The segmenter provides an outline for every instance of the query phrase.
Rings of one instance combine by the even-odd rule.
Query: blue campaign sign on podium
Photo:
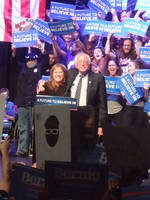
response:
[[[77,108],[77,99],[68,97],[53,96],[41,95],[37,95],[36,98],[36,105],[45,105],[43,104],[52,105],[69,105],[70,109],[76,110]]]

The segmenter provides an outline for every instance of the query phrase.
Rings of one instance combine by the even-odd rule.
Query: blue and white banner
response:
[[[81,10],[75,10],[75,14],[77,23],[80,25],[80,24],[84,24],[88,21],[93,21],[98,19],[98,16],[96,11],[91,9],[83,9]]]
[[[50,79],[50,76],[42,75],[42,80],[47,81]]]
[[[144,83],[148,83],[149,87],[150,85],[150,69],[138,69],[140,70],[136,70],[136,82],[135,86],[138,87],[144,87]]]
[[[28,30],[30,31],[25,31],[13,32],[12,35],[12,42],[15,46],[16,48],[25,47],[37,45],[38,39],[38,32],[34,30]]]
[[[139,10],[148,11],[150,10],[150,4],[148,0],[137,0],[137,1],[136,5],[135,10]]]
[[[149,64],[150,64],[150,47],[140,47],[139,50],[139,54],[142,60]]]
[[[43,104],[52,105],[69,105],[71,109],[77,109],[77,99],[68,97],[61,97],[42,95],[36,95],[36,105],[45,105]]]
[[[74,13],[76,6],[71,4],[67,4],[55,2],[51,2],[50,9],[50,18],[62,20],[68,19],[72,17],[73,15],[74,17]]]
[[[144,108],[144,112],[150,112],[150,93],[147,100],[145,103]]]
[[[117,82],[118,85],[121,91],[123,91],[125,93],[125,97],[129,104],[131,104],[131,105],[138,102],[139,99],[143,96],[143,92],[138,88],[135,87],[133,83],[133,79],[131,75],[132,74],[127,73],[129,74],[126,74],[120,78]]]
[[[89,7],[94,9],[98,11],[101,11],[102,15],[105,17],[111,8],[112,8],[110,2],[106,0],[89,0],[88,3],[88,5]]]
[[[120,94],[120,90],[117,84],[117,82],[120,77],[117,77],[105,76],[105,80],[106,90],[107,94],[112,94],[119,95]]]
[[[50,34],[51,34],[50,29],[47,22],[46,22],[42,20],[37,18],[33,24],[31,28],[31,30],[35,30],[38,31],[39,37],[40,39],[45,41],[49,43],[51,43]]]
[[[117,11],[122,11],[122,0],[109,0],[110,3],[113,8]]]
[[[122,0],[122,10],[126,10],[127,8],[128,0]]]
[[[74,32],[76,30],[73,24],[73,23],[72,19],[69,19],[65,20],[57,22],[52,22],[54,23],[50,22],[48,23],[50,28],[51,33],[53,33],[53,35],[59,35],[70,34]]]
[[[87,22],[84,28],[83,33],[84,34],[88,34],[94,32],[95,34],[99,34],[99,35],[103,34],[104,37],[104,35],[106,36],[109,34],[107,33],[114,32],[115,34],[119,34],[118,35],[122,33],[122,31],[123,23],[119,22],[120,23],[116,22],[112,22],[104,20],[99,20],[95,21]]]
[[[141,36],[144,36],[149,26],[149,23],[142,21],[138,21],[132,18],[127,18],[124,23],[122,31],[125,32],[130,33]]]

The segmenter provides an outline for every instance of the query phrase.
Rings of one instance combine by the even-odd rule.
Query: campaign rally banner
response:
[[[136,70],[136,82],[135,86],[138,87],[144,87],[144,83],[148,83],[149,87],[150,85],[150,69],[138,69],[140,70]]]
[[[34,30],[28,30],[30,31],[25,31],[13,32],[12,35],[12,42],[15,46],[17,48],[21,47],[25,47],[37,45],[38,39],[38,32]]]
[[[9,197],[16,200],[38,200],[39,198],[39,194],[44,192],[45,190],[46,192],[45,185],[45,179],[44,170],[23,165],[19,165],[19,164],[15,166],[15,169],[12,175],[10,188]]]
[[[45,105],[43,104],[52,105],[69,105],[71,109],[77,109],[77,101],[75,98],[65,97],[48,96],[46,96],[48,95],[36,95],[36,105]]]
[[[113,8],[117,11],[122,11],[122,0],[109,0],[110,3]]]
[[[94,32],[96,34],[100,35],[102,34],[106,36],[109,34],[107,33],[114,32],[116,34],[121,34],[122,32],[123,23],[113,22],[108,21],[104,20],[99,20],[95,21],[87,22],[84,28],[83,33],[84,34],[88,34]]]
[[[88,5],[89,7],[101,12],[104,17],[105,17],[111,8],[111,5],[109,1],[105,0],[89,0],[88,3]]]
[[[48,23],[42,20],[37,18],[33,24],[31,28],[31,30],[35,30],[38,31],[39,37],[40,39],[45,41],[46,42],[51,43],[50,34],[51,34],[50,29]]]
[[[105,76],[105,80],[106,90],[107,94],[112,94],[119,95],[120,94],[120,90],[117,84],[117,82],[120,77],[117,77]]]
[[[131,75],[131,74],[128,73],[121,77],[120,78],[117,82],[118,85],[121,91],[123,91],[125,93],[125,97],[129,104],[131,104],[131,105],[137,102],[138,102],[139,99],[143,96],[143,92],[138,88],[135,87],[133,83],[133,79]]]
[[[59,35],[70,34],[74,32],[76,30],[73,24],[73,23],[72,19],[68,19],[66,20],[61,21],[57,22],[50,22],[49,23],[48,22],[49,26],[51,33],[53,33],[53,35]]]
[[[88,21],[93,21],[98,19],[97,12],[95,10],[89,9],[84,9],[80,10],[75,10],[75,13],[74,13],[76,17],[76,20],[78,24],[84,24]]]
[[[150,112],[150,93],[148,97],[148,98],[145,103],[144,108],[144,112]]]
[[[144,0],[140,1],[142,0],[137,0],[136,7],[135,5],[135,10],[139,10],[148,11],[150,10],[150,4],[148,0]]]
[[[74,13],[76,6],[71,4],[67,4],[55,2],[51,2],[50,9],[50,13],[49,17],[55,19],[64,20],[72,17],[73,15],[74,17]]]
[[[55,198],[62,199],[94,199],[101,199],[104,193],[107,189],[108,171],[107,167],[103,165],[97,164],[73,162],[56,162],[46,161],[45,164],[45,169],[46,185],[48,186],[48,190],[51,197],[55,199]]]
[[[125,32],[130,33],[141,36],[144,36],[149,26],[149,23],[142,21],[138,21],[135,19],[131,18],[127,18],[124,23],[122,31]]]
[[[143,60],[147,63],[150,64],[150,47],[140,47],[139,50],[139,54],[142,60]]]

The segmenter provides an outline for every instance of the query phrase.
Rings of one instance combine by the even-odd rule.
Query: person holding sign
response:
[[[67,73],[67,69],[66,68],[63,64],[57,63],[51,68],[50,73],[50,78],[46,83],[44,80],[40,80],[37,89],[37,94],[41,95],[58,96],[65,96],[66,90]]]
[[[119,94],[113,94],[113,90],[111,94],[108,93],[107,95],[107,99],[108,115],[108,122],[112,125],[116,126],[120,126],[122,114],[123,107],[124,105],[124,101],[121,95]],[[117,61],[117,59],[109,59],[106,65],[105,72],[104,74],[107,76],[115,77],[119,77],[122,73],[122,71]],[[114,86],[116,85],[109,86],[113,88],[116,87]],[[115,82],[110,81],[113,83]]]
[[[144,87],[142,88],[138,88],[143,91],[143,96],[139,101],[134,104],[132,104],[130,105],[127,101],[125,108],[123,112],[123,116],[122,121],[123,119],[123,125],[124,127],[135,128],[148,126],[148,117],[146,113],[144,111],[144,106],[146,99],[147,101],[149,88],[147,83],[144,83]],[[135,61],[130,61],[129,65],[129,69],[128,71],[132,76],[134,80],[135,83],[136,79],[135,75],[136,69],[139,69],[138,61],[133,60]],[[125,95],[122,91],[122,95],[124,96]]]

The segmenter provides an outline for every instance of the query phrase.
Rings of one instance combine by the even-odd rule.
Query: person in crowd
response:
[[[17,155],[27,156],[29,152],[29,135],[31,132],[33,124],[33,107],[35,102],[36,96],[36,88],[37,84],[41,77],[41,75],[39,67],[37,63],[38,56],[34,53],[30,53],[26,55],[25,60],[26,58],[26,62],[25,64],[17,63],[16,61],[16,67],[20,69],[18,77],[17,86],[17,94],[16,99],[15,101],[18,108],[18,123],[19,139],[18,144]]]
[[[124,105],[124,101],[121,95],[109,94],[107,94],[107,99],[108,115],[108,121],[111,125],[120,126],[122,116],[122,112]],[[104,75],[107,76],[115,77],[119,77],[122,73],[122,71],[117,61],[117,59],[114,59],[110,58],[107,63],[106,66]]]
[[[74,35],[75,41],[72,42],[67,50],[68,51],[66,51],[61,48],[60,48],[58,44],[55,36],[51,35],[52,43],[58,55],[61,55],[65,61],[66,65],[68,69],[76,67],[74,65],[74,61],[75,55],[84,49],[84,46],[82,42],[80,41],[78,32],[76,31],[75,30]],[[68,38],[68,35],[64,35],[64,38]],[[69,41],[67,40],[66,40],[64,41]]]
[[[13,102],[8,100],[9,98],[9,90],[6,88],[1,88],[0,91],[0,95],[4,95],[6,98],[6,104],[5,108],[4,121],[3,129],[7,130],[11,130],[12,124],[13,123],[15,119],[16,111],[15,106]]]
[[[75,60],[75,64],[76,68],[68,70],[67,92],[73,98],[77,98],[79,109],[81,108],[82,112],[85,108],[88,114],[88,107],[93,109],[95,113],[95,123],[97,128],[98,128],[96,132],[100,137],[102,134],[102,126],[104,125],[107,118],[107,110],[106,93],[105,82],[104,78],[101,74],[97,74],[90,71],[90,67],[91,61],[90,57],[86,54],[84,53],[80,53],[76,55]],[[79,87],[79,81],[81,85],[81,81],[83,85]]]
[[[67,69],[66,68],[63,64],[57,63],[51,68],[50,73],[50,78],[47,82],[40,80],[40,81],[37,88],[37,94],[42,95],[59,96],[65,96],[66,90],[67,73]]]
[[[39,63],[41,71],[41,75],[49,76],[50,72],[51,69],[54,64],[59,63],[59,61],[57,53],[53,47],[53,45],[50,45],[50,50],[49,48],[48,52],[45,53],[41,59],[40,63]]]
[[[2,156],[2,164],[1,168],[2,172],[2,175],[0,183],[0,199],[7,198],[8,198],[8,194],[10,187],[11,176],[10,175],[10,162],[9,153],[9,149],[11,138],[11,136],[8,136],[4,141],[1,145],[0,143],[0,149]]]
[[[141,128],[149,125],[148,118],[147,114],[144,111],[144,106],[146,99],[147,101],[149,90],[148,83],[144,83],[144,87],[143,88],[139,88],[143,93],[143,97],[137,102],[131,105],[127,102],[126,103],[123,113],[122,121],[123,121],[122,125],[120,126],[132,128],[136,128],[140,127]],[[136,80],[135,73],[136,73],[136,69],[139,69],[139,65],[138,61],[134,60],[129,62],[129,68],[128,72],[132,75],[133,79]],[[122,91],[122,95],[124,96],[125,95]]]

